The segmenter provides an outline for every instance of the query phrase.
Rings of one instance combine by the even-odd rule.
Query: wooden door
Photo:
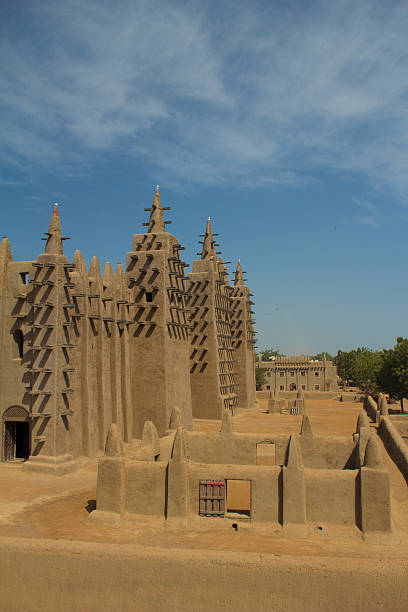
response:
[[[225,512],[225,480],[199,480],[199,514],[207,516],[224,516]]]

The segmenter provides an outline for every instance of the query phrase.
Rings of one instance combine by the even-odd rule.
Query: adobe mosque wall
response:
[[[253,325],[249,302],[249,292],[238,269],[234,285],[229,285],[226,267],[217,253],[209,221],[201,259],[193,263],[193,272],[186,276],[187,263],[181,259],[182,247],[177,238],[168,232],[158,189],[152,203],[145,233],[133,235],[132,249],[126,256],[126,269],[119,263],[114,271],[108,261],[103,270],[95,256],[88,270],[81,252],[76,251],[72,263],[64,256],[62,231],[57,205],[52,213],[44,251],[34,261],[14,262],[7,237],[0,245],[0,369],[2,433],[2,461],[25,458],[24,469],[62,474],[75,470],[83,457],[103,455],[106,437],[112,423],[116,423],[126,444],[141,436],[145,422],[152,421],[161,437],[169,428],[174,409],[179,410],[182,427],[191,430],[193,416],[220,419],[224,408],[253,408],[255,400]]]
[[[283,535],[299,537],[307,535],[307,523],[326,523],[360,530],[364,538],[376,542],[388,542],[391,535],[391,509],[390,480],[375,433],[371,430],[365,412],[359,416],[356,432],[351,439],[337,438],[315,438],[309,418],[304,414],[300,434],[292,436],[234,433],[231,412],[225,408],[219,433],[191,432],[182,427],[180,416],[173,418],[173,428],[161,439],[151,421],[145,424],[142,440],[125,446],[118,429],[114,424],[108,435],[104,457],[99,460],[96,508],[88,518],[89,523],[117,525],[130,516],[148,516],[170,526],[218,528],[230,526],[232,521],[237,525],[262,526],[273,533],[281,528]]]

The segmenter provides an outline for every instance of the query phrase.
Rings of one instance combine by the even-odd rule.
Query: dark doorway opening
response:
[[[4,424],[4,461],[11,461],[15,459],[21,459],[25,460],[29,458],[30,452],[30,429],[29,422],[19,421],[6,421]]]
[[[18,348],[18,357],[22,359],[24,355],[24,337],[22,331],[20,329],[13,331],[13,338]]]

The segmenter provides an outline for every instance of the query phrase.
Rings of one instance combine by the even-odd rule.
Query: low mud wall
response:
[[[364,408],[366,411],[368,415],[374,423],[377,423],[379,419],[379,411],[377,405],[377,404],[373,398],[369,395],[364,398]]]
[[[193,550],[169,550],[118,545],[6,538],[0,541],[0,609],[9,612],[63,612],[102,612],[114,610],[118,612],[184,612],[189,609],[198,612],[246,612],[250,610],[282,612],[351,611],[379,611],[406,612],[408,599],[408,560],[371,559],[300,557],[267,554]]]
[[[335,399],[340,397],[340,392],[310,391],[303,391],[304,397],[309,400],[314,400]],[[279,391],[279,397],[285,399],[296,399],[297,395],[297,391]],[[272,390],[263,390],[261,391],[256,391],[256,399],[267,399],[271,396]]]
[[[408,480],[408,446],[389,417],[383,416],[381,420],[379,428],[379,433],[389,454],[398,466],[406,479]]]

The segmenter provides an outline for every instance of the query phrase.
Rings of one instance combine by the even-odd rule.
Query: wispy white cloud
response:
[[[353,201],[358,206],[360,210],[359,214],[354,218],[359,224],[375,228],[379,227],[384,225],[384,222],[376,206],[370,201],[366,199],[360,198],[354,198]]]
[[[353,201],[360,207],[366,210],[367,211],[374,211],[375,209],[375,207],[373,203],[367,200],[359,198],[354,198],[354,200]]]
[[[63,3],[23,3],[17,18],[23,19],[25,28],[4,22],[0,55],[7,59],[0,69],[2,152],[3,159],[69,170],[90,162],[95,155],[116,151],[153,164],[162,173],[184,180],[211,183],[238,181],[246,185],[301,181],[318,168],[335,168],[344,172],[362,173],[371,183],[391,186],[400,193],[408,194],[408,176],[406,169],[408,133],[407,97],[408,92],[406,34],[408,27],[408,5],[403,2],[377,3],[370,0],[295,4],[251,3],[229,4],[123,0],[114,4],[92,0],[68,0]]]

